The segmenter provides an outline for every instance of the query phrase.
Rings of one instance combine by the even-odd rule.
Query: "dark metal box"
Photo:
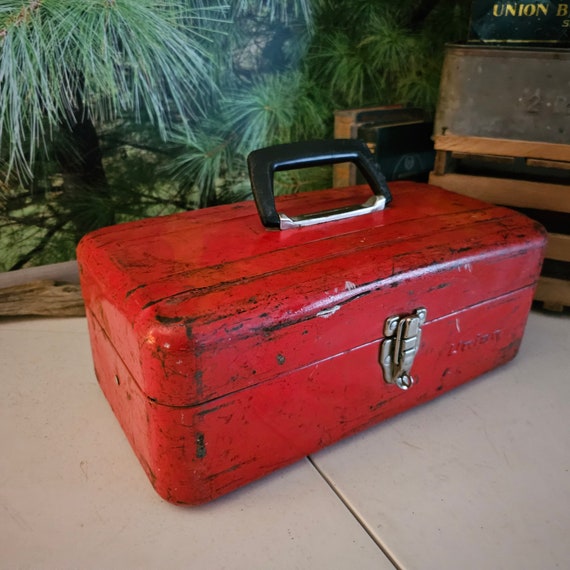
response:
[[[570,43],[570,3],[558,0],[540,1],[521,1],[473,0],[469,34],[469,42],[478,42],[500,44],[521,44],[548,45],[557,44],[562,45]]]

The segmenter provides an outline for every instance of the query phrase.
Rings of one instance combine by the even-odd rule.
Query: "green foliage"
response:
[[[324,123],[316,103],[311,97],[311,93],[303,75],[294,71],[281,74],[272,74],[255,81],[244,89],[230,94],[224,101],[225,114],[228,127],[238,135],[236,149],[244,155],[261,146],[299,139],[314,135],[322,131]]]
[[[313,14],[317,26],[309,54],[310,71],[314,80],[322,85],[328,85],[335,107],[343,108],[357,106],[400,103],[422,107],[429,113],[434,111],[437,98],[444,43],[463,39],[466,34],[470,1],[452,2],[445,0],[426,2],[404,2],[353,0],[318,0]]]
[[[193,126],[191,133],[178,133],[169,140],[177,145],[178,151],[168,172],[194,194],[199,187],[199,205],[203,206],[219,203],[233,194],[242,197],[247,174],[245,167],[247,154],[253,149],[277,143],[324,136],[330,109],[314,96],[320,92],[308,75],[300,70],[308,43],[310,24],[306,19],[310,16],[310,3],[302,0],[295,2],[276,3],[236,2],[232,8],[234,25],[221,41],[223,45],[218,53],[224,54],[216,60],[220,92],[211,98],[208,118]],[[278,185],[278,192],[285,187]]]
[[[444,42],[462,39],[466,33],[470,2],[443,0],[374,0],[69,0],[0,0],[0,168],[4,181],[0,186],[0,253],[0,270],[21,267],[27,264],[68,259],[82,233],[102,225],[246,198],[250,193],[245,163],[249,151],[269,144],[332,136],[334,109],[396,103],[418,105],[430,113],[435,109]],[[276,176],[276,193],[289,193],[330,185],[330,169],[322,168],[280,173]]]
[[[209,35],[207,24],[223,15],[222,7],[211,3],[209,9],[200,4],[175,1],[164,3],[151,0],[109,0],[96,2],[87,0],[45,0],[41,1],[3,0],[0,7],[0,101],[0,148],[7,146],[8,166],[30,177],[38,146],[47,144],[54,130],[75,124],[84,113],[95,123],[104,123],[129,114],[140,120],[144,117],[156,125],[164,137],[175,115],[183,123],[200,111],[209,90],[215,88],[207,69],[207,54],[203,39]]]
[[[167,170],[171,175],[194,193],[199,193],[198,206],[203,207],[217,202],[216,189],[221,185],[220,181],[224,182],[226,187],[245,175],[236,163],[233,141],[220,127],[219,123],[205,120],[203,124],[196,127],[190,136],[180,132],[171,137],[172,142],[178,145],[177,155],[173,159]]]

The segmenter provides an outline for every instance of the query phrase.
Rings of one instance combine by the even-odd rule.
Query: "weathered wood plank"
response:
[[[566,212],[570,212],[570,186],[561,184],[551,184],[531,181],[468,175],[452,173],[440,175],[431,172],[430,177],[430,183],[452,191],[497,204],[516,207]]]
[[[79,284],[62,283],[51,280],[39,280],[0,289],[0,317],[29,316],[69,317],[86,315]]]
[[[570,235],[554,233],[549,233],[545,257],[556,260],[570,262]]]
[[[447,134],[434,136],[435,149],[479,155],[494,155],[540,159],[555,161],[570,162],[570,145],[517,140],[480,137],[470,137]]]

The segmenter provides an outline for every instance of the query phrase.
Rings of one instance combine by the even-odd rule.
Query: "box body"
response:
[[[540,225],[517,213],[423,184],[400,182],[390,184],[395,199],[383,212],[287,231],[266,230],[260,223],[252,201],[104,228],[85,237],[77,248],[97,378],[132,446],[157,492],[171,502],[189,504],[203,503],[397,413],[428,400],[513,358],[519,347],[543,257],[545,235]],[[415,383],[406,391],[386,381],[381,360],[388,317],[410,314],[421,307],[428,312],[411,372]],[[279,200],[279,207],[292,214],[358,203],[370,195],[367,186],[299,194]]]

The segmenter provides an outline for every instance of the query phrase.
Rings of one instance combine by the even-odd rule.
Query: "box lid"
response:
[[[394,202],[384,210],[355,218],[285,231],[264,229],[252,201],[107,227],[87,235],[77,247],[82,286],[89,317],[97,319],[143,391],[157,403],[175,406],[195,405],[332,357],[353,348],[381,340],[386,317],[409,312],[420,306],[428,308],[428,323],[459,310],[533,284],[539,272],[545,238],[541,226],[518,213],[421,183],[398,182],[390,184]],[[368,186],[303,193],[278,199],[279,208],[291,215],[362,202],[371,195]],[[522,262],[521,253],[535,251]]]

